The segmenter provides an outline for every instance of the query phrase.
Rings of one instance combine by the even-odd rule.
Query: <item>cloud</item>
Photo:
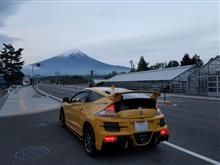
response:
[[[14,1],[9,3],[4,0],[4,10],[0,10],[0,12],[3,16],[4,27],[7,31],[2,38],[10,42],[19,40],[20,37],[26,42],[16,42],[14,46],[21,44],[25,49],[26,61],[30,63],[41,58],[50,57],[55,54],[66,49],[75,48],[79,49],[97,59],[110,63],[128,65],[130,59],[138,61],[140,56],[144,56],[151,64],[157,62],[170,60],[170,58],[180,60],[186,51],[191,55],[198,53],[203,58],[209,58],[219,52],[219,18],[218,13],[219,9],[215,3],[119,3],[68,3],[60,2],[45,0],[48,3],[38,3],[37,0],[25,3],[21,2],[17,3]],[[17,39],[11,36],[17,36]]]
[[[5,25],[5,21],[8,17],[13,15],[16,14],[22,2],[19,0],[15,1],[1,0],[0,1],[1,1],[0,5],[1,3],[1,8],[0,12],[1,18],[0,27],[6,26]]]
[[[16,37],[12,37],[2,34],[0,34],[1,41],[1,45],[2,47],[2,43],[10,43],[14,41],[20,41],[21,39]]]
[[[110,18],[108,19],[115,18],[119,18],[119,15],[114,13],[109,14],[111,13],[94,13],[96,14],[92,14],[92,16],[98,18],[103,19]]]
[[[5,26],[5,22],[8,17],[14,15],[18,12],[20,6],[24,1],[19,0],[15,1],[5,0],[0,0],[0,5],[1,3],[0,10],[1,8],[0,13],[1,18],[0,21],[0,28],[3,28]],[[20,38],[8,36],[4,34],[3,33],[1,29],[0,35],[0,39],[1,43],[0,44],[0,48],[2,47],[2,43],[10,43],[12,42],[21,40]]]
[[[108,62],[119,62],[125,65],[129,60],[124,62],[125,56],[128,59],[133,59],[136,63],[140,56],[144,56],[149,63],[153,64],[159,62],[168,61],[172,58],[176,60],[180,60],[184,53],[188,53],[192,56],[196,53],[202,56],[203,60],[207,60],[211,57],[207,57],[207,55],[215,56],[219,51],[219,46],[218,31],[211,25],[209,26],[204,26],[200,28],[185,27],[182,29],[177,29],[165,32],[159,33],[153,33],[149,35],[142,36],[122,39],[118,40],[102,42],[91,45],[82,46],[82,50],[86,50],[84,51],[99,55],[101,59],[103,55],[110,57],[113,55],[118,57],[116,58],[110,58]]]

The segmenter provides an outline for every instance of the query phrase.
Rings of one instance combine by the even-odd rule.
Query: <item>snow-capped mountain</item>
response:
[[[94,70],[95,74],[103,75],[106,74],[110,73],[113,71],[121,72],[125,72],[129,71],[129,68],[121,66],[107,64],[90,57],[84,53],[78,50],[74,49],[63,52],[54,57],[41,61],[39,61],[40,67],[35,66],[38,63],[35,63],[34,72],[34,74],[38,74],[42,76],[53,75],[59,72],[60,75],[85,75],[89,73],[89,71]],[[31,65],[30,65],[23,67],[23,72],[26,74],[31,74],[32,70],[31,69]]]

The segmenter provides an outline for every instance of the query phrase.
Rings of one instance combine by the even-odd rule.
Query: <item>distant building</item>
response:
[[[129,73],[119,74],[103,82],[103,86],[108,86],[112,85],[129,88],[132,89],[139,89],[158,90],[162,90],[166,87],[168,91],[177,93],[180,92],[188,92],[188,76],[192,74],[195,70],[195,66],[191,65],[189,66],[177,67],[169,68],[154,70],[138,72],[133,72]]]
[[[208,62],[189,76],[189,92],[190,94],[194,94],[210,96],[220,96],[220,56],[216,56],[215,58],[211,58]]]
[[[164,87],[167,87],[167,91],[177,93],[184,93],[197,95],[214,96],[220,97],[220,56],[216,56],[215,58],[211,58],[206,64],[201,67],[197,67],[192,65],[170,68],[138,72],[134,72],[122,74],[119,74],[109,79],[102,82],[102,86],[109,86],[113,85],[121,87],[125,87],[131,89],[136,89],[159,90],[163,90]]]

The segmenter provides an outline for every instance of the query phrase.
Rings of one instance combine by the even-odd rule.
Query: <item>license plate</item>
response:
[[[135,122],[134,126],[135,124],[135,131],[137,132],[141,132],[149,130],[148,129],[148,122],[146,121],[143,121],[139,122]]]

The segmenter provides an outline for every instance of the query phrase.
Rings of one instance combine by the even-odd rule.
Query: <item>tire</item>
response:
[[[91,126],[90,125],[86,125],[88,126],[85,126],[84,133],[84,140],[83,140],[86,153],[90,156],[92,156],[92,157],[97,155],[97,152],[95,144],[95,135],[93,130]]]
[[[60,109],[59,122],[61,127],[65,128],[66,127],[65,120],[64,110],[62,108]]]

